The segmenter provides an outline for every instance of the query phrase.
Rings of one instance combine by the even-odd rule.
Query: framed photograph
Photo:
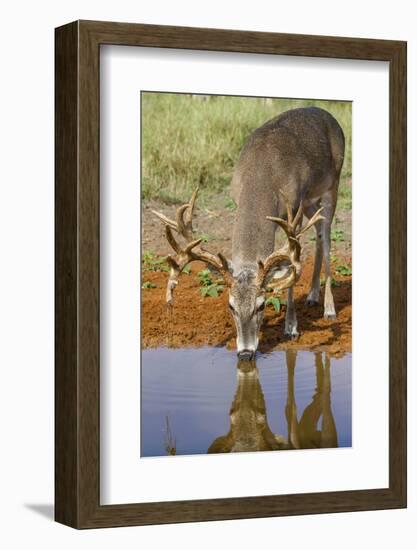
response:
[[[397,508],[406,507],[406,42],[85,21],[77,21],[56,29],[56,471],[55,520],[76,529]]]

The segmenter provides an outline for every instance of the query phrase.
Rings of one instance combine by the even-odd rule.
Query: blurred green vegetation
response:
[[[278,99],[269,99],[227,96],[193,96],[186,94],[143,92],[141,100],[142,108],[142,200],[157,199],[167,203],[176,203],[188,200],[196,186],[200,185],[200,196],[202,200],[218,193],[226,192],[231,180],[233,169],[244,143],[251,132],[270,119],[291,108],[310,106],[316,106],[326,109],[338,120],[345,134],[346,148],[339,195],[339,207],[351,209],[351,102],[337,101]]]

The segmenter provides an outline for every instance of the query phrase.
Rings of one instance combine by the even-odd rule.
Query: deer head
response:
[[[164,223],[166,237],[175,254],[167,257],[171,269],[167,285],[166,298],[168,306],[173,304],[173,294],[180,275],[186,265],[194,261],[203,261],[220,273],[229,292],[229,308],[235,323],[237,335],[237,352],[240,359],[253,359],[259,340],[259,332],[263,318],[265,306],[265,296],[268,286],[272,287],[276,290],[283,290],[294,285],[301,273],[300,255],[301,251],[300,236],[322,218],[319,209],[305,226],[301,227],[303,212],[303,206],[301,201],[295,217],[284,195],[287,206],[287,220],[273,217],[266,218],[277,224],[283,229],[288,241],[285,247],[272,253],[265,259],[246,267],[238,272],[234,271],[232,263],[219,253],[215,255],[204,249],[202,245],[202,239],[194,239],[192,221],[198,190],[193,193],[190,202],[177,208],[175,221],[156,211],[152,212]],[[182,237],[185,243],[184,247],[180,245],[173,232]]]

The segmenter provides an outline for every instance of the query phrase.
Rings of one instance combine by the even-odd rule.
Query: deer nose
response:
[[[242,350],[237,353],[238,357],[239,360],[244,361],[250,361],[254,359],[254,351],[246,349]]]

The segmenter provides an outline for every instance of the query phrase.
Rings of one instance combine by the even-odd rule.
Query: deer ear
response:
[[[272,285],[274,284],[270,285],[270,283],[276,280],[276,284],[278,285],[279,284],[279,280],[284,278],[288,273],[288,266],[283,267],[277,266],[276,267],[271,269],[262,276],[264,277],[263,284],[263,288],[266,288],[268,286],[274,286]]]
[[[259,288],[264,288],[265,284],[265,269],[263,261],[259,259],[257,263],[258,263],[258,271],[256,279],[256,283]]]
[[[297,273],[295,268],[292,264],[291,266],[285,266],[283,270],[282,268],[278,270],[271,269],[267,274],[265,278],[265,286],[268,285],[277,290],[284,290],[294,285],[297,279]]]
[[[265,302],[265,299],[263,294],[259,294],[261,295],[258,295],[255,302],[256,306],[256,308],[260,308]]]
[[[229,272],[232,277],[233,277],[234,270],[233,269],[233,265],[231,261],[226,258],[223,254],[219,252],[218,255],[218,256],[225,271]]]

